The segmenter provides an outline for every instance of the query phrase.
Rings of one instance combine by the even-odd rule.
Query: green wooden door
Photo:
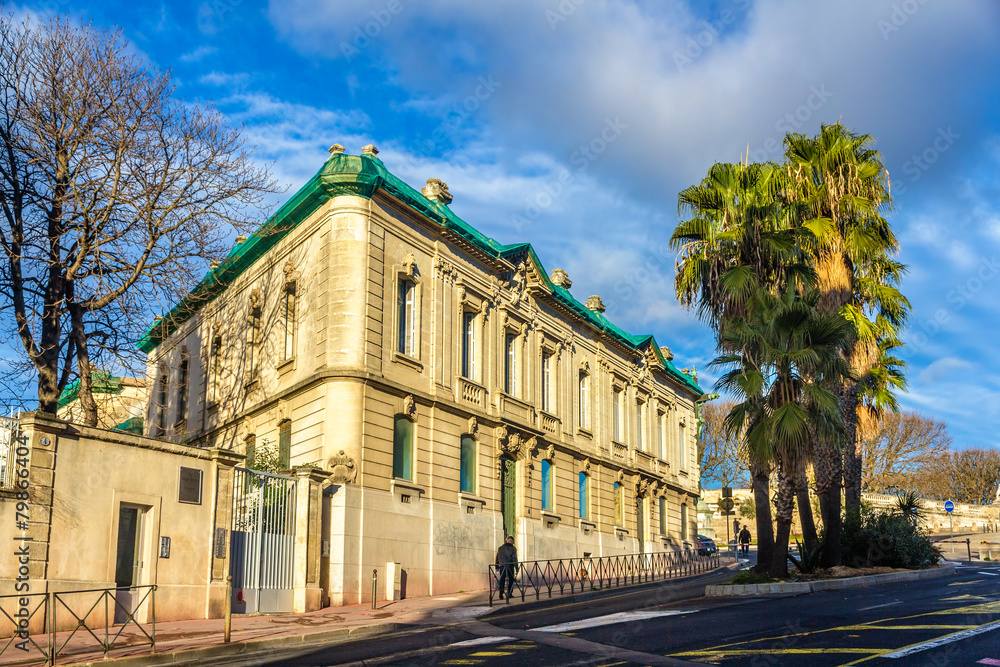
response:
[[[502,476],[501,485],[501,497],[502,513],[505,536],[515,536],[516,516],[516,474],[515,461],[504,456],[501,460],[501,472]]]

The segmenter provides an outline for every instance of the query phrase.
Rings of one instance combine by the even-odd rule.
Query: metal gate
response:
[[[241,468],[235,468],[233,502],[230,572],[233,578],[233,593],[232,608],[234,613],[254,613],[291,612],[293,607],[295,523],[295,493],[296,483],[293,478]]]

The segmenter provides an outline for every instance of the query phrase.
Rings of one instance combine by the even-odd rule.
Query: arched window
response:
[[[623,487],[619,482],[615,482],[613,490],[614,498],[614,511],[615,525],[620,526],[624,526],[624,518]]]
[[[552,465],[548,460],[543,459],[541,464],[542,486],[542,509],[550,511],[553,509],[553,494]]]
[[[579,517],[582,519],[587,519],[589,515],[589,488],[589,480],[588,475],[584,472],[580,472],[579,475],[578,485],[579,507]]]
[[[407,418],[403,416],[396,416],[394,424],[393,449],[393,474],[395,478],[408,480],[412,481],[413,477],[413,423]]]
[[[460,492],[475,494],[476,492],[477,463],[476,458],[476,442],[472,436],[467,434],[461,436],[460,461]]]

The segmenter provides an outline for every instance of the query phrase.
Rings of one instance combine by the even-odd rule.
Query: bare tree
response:
[[[928,459],[922,467],[914,485],[919,494],[926,497],[980,505],[990,504],[995,501],[1000,480],[1000,452],[993,449],[965,449],[967,450],[945,452]]]
[[[275,189],[266,169],[255,164],[239,130],[228,127],[219,113],[210,106],[190,105],[175,97],[170,72],[157,72],[130,53],[120,31],[102,31],[57,18],[43,24],[0,15],[0,248],[0,305],[5,339],[16,338],[36,374],[39,410],[54,413],[61,390],[76,377],[81,381],[79,395],[87,423],[96,423],[97,414],[90,384],[94,363],[120,362],[161,304],[173,303],[197,281],[208,259],[224,256],[229,234],[248,227],[264,197]]]
[[[917,489],[919,477],[926,474],[925,467],[948,451],[952,442],[945,424],[914,412],[888,412],[877,422],[865,425],[863,440],[863,460],[862,487],[868,492],[893,494],[901,491]]]
[[[704,425],[700,442],[701,479],[719,482],[724,486],[745,488],[750,486],[749,462],[740,436],[728,433],[725,427],[725,419],[733,406],[732,402],[716,402],[706,403],[702,408],[702,414]]]

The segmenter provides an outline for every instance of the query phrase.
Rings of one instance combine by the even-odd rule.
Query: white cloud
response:
[[[180,56],[180,60],[186,63],[199,62],[206,57],[215,53],[218,51],[218,47],[207,45],[201,45],[193,51],[184,54]]]
[[[946,357],[937,360],[926,367],[920,374],[920,381],[928,383],[966,383],[971,375],[977,369],[976,365],[962,359],[951,357]]]

